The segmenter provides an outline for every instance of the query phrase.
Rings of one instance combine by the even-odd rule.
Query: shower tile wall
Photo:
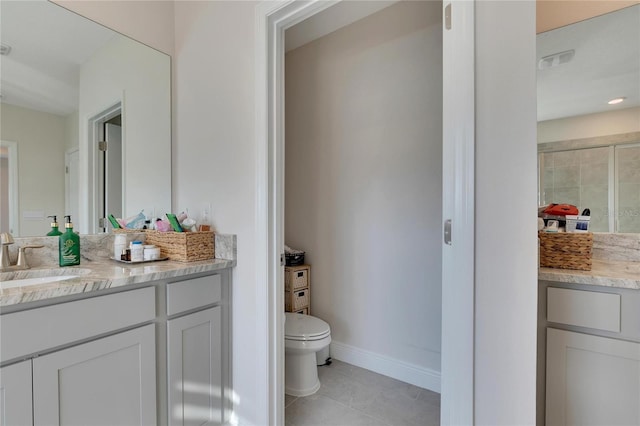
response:
[[[629,233],[633,233],[640,232],[640,147],[636,146],[634,147],[620,147],[617,149],[618,187],[618,232]]]
[[[543,181],[544,189],[543,204],[564,203],[576,205],[580,211],[589,208],[591,212],[591,220],[590,227],[592,231],[601,232],[608,232],[608,174],[609,148],[604,147],[572,151],[545,153],[543,157],[544,170]]]

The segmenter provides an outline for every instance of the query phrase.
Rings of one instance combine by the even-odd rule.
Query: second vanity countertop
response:
[[[236,266],[236,260],[216,259],[186,263],[171,261],[148,262],[139,264],[126,264],[107,259],[82,262],[78,267],[31,269],[24,271],[6,272],[0,273],[0,281],[38,276],[38,271],[42,271],[42,276],[52,276],[51,271],[55,269],[55,275],[78,275],[78,277],[61,281],[12,288],[0,289],[0,308],[24,303],[40,301],[65,296],[87,293],[141,283],[178,278],[183,276],[220,270]]]
[[[610,287],[622,288],[640,290],[640,262],[605,260],[600,260],[592,259],[592,271],[584,271],[563,269],[547,268],[539,268],[538,275],[539,280]]]

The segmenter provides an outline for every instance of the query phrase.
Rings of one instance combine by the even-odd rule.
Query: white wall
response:
[[[65,201],[64,161],[66,126],[67,122],[65,117],[2,103],[0,117],[0,139],[17,143],[18,157],[18,196],[20,223],[20,229],[13,236],[41,236],[50,231],[50,221],[45,215],[57,215],[60,222],[64,213]],[[24,211],[43,211],[45,216],[38,220],[23,219]]]
[[[535,425],[536,377],[537,269],[535,213],[537,188],[536,177],[536,116],[535,1],[478,1],[476,5],[476,205],[475,354],[475,425]]]
[[[537,126],[538,136],[538,143],[561,141],[565,140],[578,139],[627,133],[640,131],[640,107],[621,109],[615,111],[578,116],[539,122]]]
[[[170,211],[171,169],[171,88],[168,83],[171,79],[170,57],[124,37],[115,37],[81,66],[80,74],[79,97],[80,137],[80,176],[89,176],[88,120],[121,100],[122,104],[123,182],[127,183],[123,191],[123,218],[139,213],[143,208],[147,214],[152,207],[159,216]],[[86,223],[79,222],[79,231],[88,232],[88,207],[90,200],[87,196],[90,182],[84,179],[81,183],[80,212]]]
[[[174,43],[174,2],[163,0],[131,0],[123,1],[101,0],[53,0],[53,2],[86,17],[170,55],[173,55]]]
[[[266,301],[257,299],[258,294],[255,259],[257,252],[267,247],[256,247],[256,147],[254,133],[254,23],[256,2],[246,1],[180,1],[175,4],[175,95],[174,112],[176,141],[173,158],[174,170],[174,206],[188,207],[197,211],[203,202],[212,202],[212,216],[215,227],[223,232],[237,234],[238,248],[238,264],[233,275],[233,380],[238,420],[243,425],[268,425],[267,394],[267,332]]]
[[[290,246],[306,250],[306,261],[312,265],[311,312],[331,325],[333,356],[357,356],[345,360],[366,367],[382,369],[389,366],[397,374],[401,372],[401,363],[408,363],[427,374],[440,372],[441,287],[442,135],[442,47],[441,2],[400,2],[286,54],[286,180],[285,240]],[[358,350],[365,350],[387,360],[369,367]],[[408,381],[440,391],[414,371]]]

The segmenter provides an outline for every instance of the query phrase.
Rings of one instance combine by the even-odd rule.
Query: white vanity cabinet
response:
[[[0,418],[6,425],[89,425],[98,424],[121,425],[156,425],[156,357],[155,324],[151,323],[155,317],[155,287],[133,290],[6,314],[0,318],[2,337],[2,362],[10,363],[1,368],[0,385],[3,390]],[[27,360],[10,364],[15,357]]]
[[[581,425],[640,425],[640,292],[636,290],[590,286],[567,285],[545,282],[539,294],[544,305],[545,320],[540,329],[539,344],[544,347],[545,363],[538,365],[544,375],[545,403],[544,423],[548,426]]]
[[[164,281],[140,283],[131,288],[73,296],[54,304],[33,304],[3,311],[0,320],[0,425],[111,425],[215,425],[227,423],[232,409],[231,388],[230,286],[231,274],[228,268],[211,273],[192,274]]]
[[[169,425],[215,425],[223,423],[225,406],[224,400],[228,391],[223,375],[223,363],[222,288],[220,275],[214,275],[168,284],[167,291],[167,356]]]
[[[28,360],[0,368],[0,426],[25,425],[29,425],[33,424],[32,411],[32,396],[31,361]]]

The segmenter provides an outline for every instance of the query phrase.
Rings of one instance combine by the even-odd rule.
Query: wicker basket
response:
[[[310,294],[310,290],[307,288],[302,290],[291,292],[285,290],[285,312],[299,311],[309,306]]]
[[[593,233],[555,233],[539,232],[540,248],[540,266],[544,267],[566,269],[591,271],[592,266],[592,257],[593,237]]]
[[[146,243],[155,245],[160,248],[162,257],[167,257],[171,260],[183,262],[191,262],[212,259],[215,257],[214,246],[214,231],[190,232],[161,232],[149,230],[146,233]]]
[[[309,281],[310,269],[309,265],[300,265],[302,266],[285,267],[285,271],[284,275],[285,279],[285,291],[289,291],[301,289],[309,286]]]

